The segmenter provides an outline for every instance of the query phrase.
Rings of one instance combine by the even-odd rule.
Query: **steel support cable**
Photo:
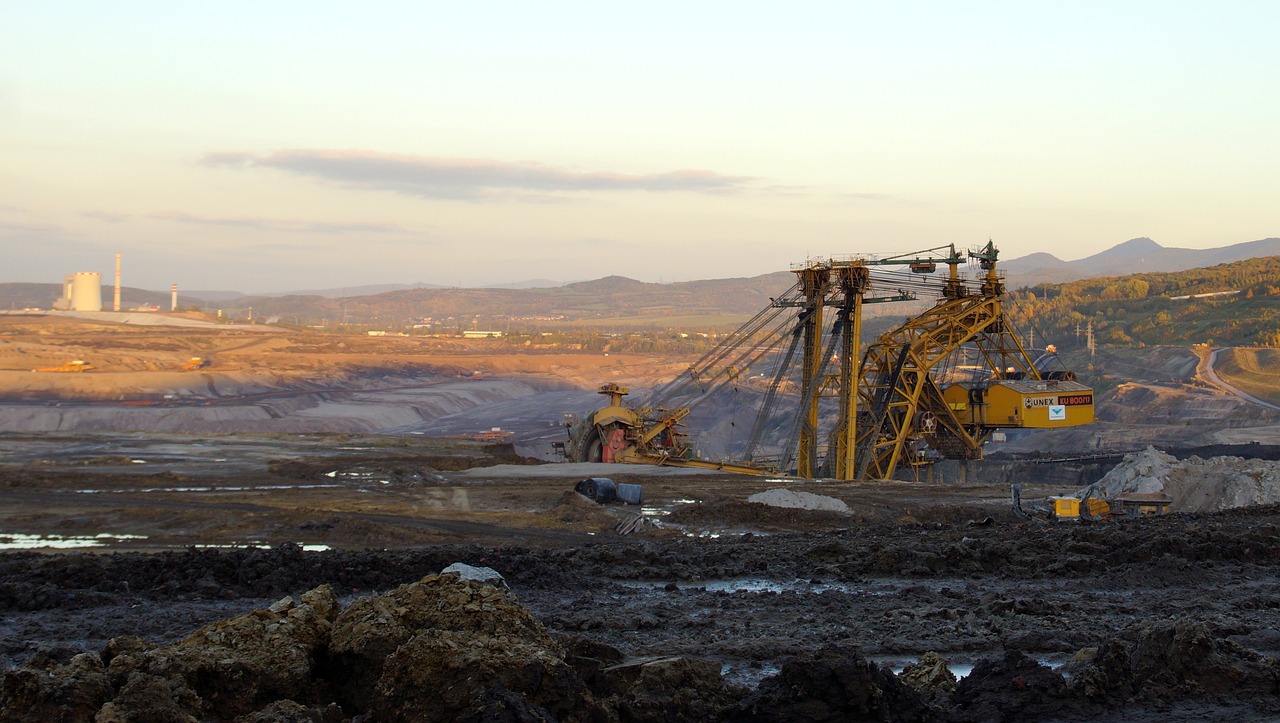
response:
[[[759,312],[755,317],[733,334],[723,343],[717,346],[691,367],[694,371],[705,373],[726,357],[730,355],[739,347],[751,340],[785,311],[785,306],[776,306],[772,304]]]
[[[927,369],[931,369],[957,349],[972,335],[972,330],[963,323],[964,319],[974,315],[974,309],[985,303],[980,296],[969,300],[952,301],[936,307],[898,331],[891,339],[893,344],[913,349],[920,364]],[[887,351],[879,353],[883,358],[878,362],[883,365],[877,368],[879,377],[872,386],[877,393],[869,395],[872,409],[885,402],[885,396],[891,387],[884,387],[885,369],[889,360]],[[877,342],[869,352],[868,359],[874,349],[885,345]],[[882,420],[873,426],[884,426]]]
[[[680,386],[681,379],[686,374],[694,381],[730,353],[738,346],[747,341],[781,312],[781,308],[772,304],[763,309],[731,334],[728,338],[709,351],[691,365],[687,371],[679,377],[658,390],[652,398],[656,403],[669,396],[672,386]]]
[[[733,377],[731,371],[736,363],[740,365],[754,352],[758,358],[772,351],[780,330],[787,328],[787,323],[783,322],[761,337],[759,328],[755,329],[751,335],[734,340],[727,340],[718,354],[718,361],[723,362],[726,355],[737,351],[745,345],[745,350],[734,361],[711,372],[712,368],[710,364],[704,364],[702,373],[687,372],[665,386],[646,403],[649,407],[656,407],[689,392],[692,387],[697,387],[699,393],[705,396],[723,384],[719,377]],[[776,308],[766,321],[773,322],[783,311]]]
[[[752,365],[770,353],[774,353],[781,344],[785,332],[789,331],[791,323],[789,318],[783,322],[777,325],[769,334],[747,350],[736,362],[745,365]],[[679,405],[685,409],[691,411],[718,392],[729,382],[736,378],[736,375],[721,371],[711,378],[708,383],[699,385],[699,395]],[[682,389],[687,390],[693,385],[687,382]],[[675,398],[673,394],[670,398]]]
[[[791,454],[795,452],[798,445],[800,428],[804,415],[820,390],[826,375],[834,349],[840,335],[838,333],[839,317],[833,325],[829,341],[816,374],[812,378],[808,389],[801,389],[801,399],[792,425],[787,437],[783,439],[787,444],[780,467],[785,470],[791,463]]]
[[[671,383],[660,389],[653,397],[655,404],[672,396],[677,389],[681,389],[691,383],[702,384],[706,375],[718,364],[744,344],[748,343],[759,333],[760,329],[766,326],[782,312],[781,308],[771,306],[764,309],[736,331],[697,361],[683,374]]]
[[[726,367],[711,377],[706,387],[700,390],[700,395],[681,406],[692,409],[716,392],[737,375],[729,372],[736,367],[745,368],[751,366],[767,355],[776,351],[793,323],[788,319],[777,326],[757,344],[751,346]]]
[[[941,278],[931,275],[922,275],[906,271],[886,270],[878,269],[872,272],[872,279],[873,283],[878,280],[885,281],[891,281],[898,284],[910,284],[920,287],[929,287],[940,288],[945,285],[946,277]],[[961,276],[960,281],[964,284],[981,284],[980,280],[965,276]]]
[[[745,461],[753,459],[765,426],[776,408],[779,387],[790,369],[792,360],[802,338],[803,325],[796,323],[791,333],[791,341],[786,352],[780,360],[772,380],[767,390],[754,424],[744,456]]]
[[[714,350],[715,358],[705,357],[670,382],[656,390],[644,403],[649,406],[656,407],[672,399],[688,392],[689,388],[696,386],[704,391],[709,379],[719,375],[719,371],[713,372],[716,363],[722,363],[725,356],[736,351],[745,344],[753,345],[759,342],[752,339],[760,332],[757,328],[752,330],[751,335],[732,336]],[[766,323],[773,321],[782,310],[771,310],[774,312],[762,320]]]
[[[852,314],[852,308],[841,308],[838,313],[832,343],[841,343],[842,352],[845,334],[851,331],[849,320]],[[831,458],[832,451],[838,447],[838,436],[847,429],[838,422],[829,432],[827,438],[827,455],[824,465],[829,472],[834,474],[835,468]],[[855,386],[849,393],[857,396],[857,375],[855,371],[851,379],[845,377],[842,368],[840,380],[841,384],[850,384]],[[842,388],[840,416],[846,425],[855,425],[855,420],[848,419],[844,407],[844,397]],[[852,367],[856,369],[856,364]]]
[[[939,287],[943,284],[933,277],[927,277],[909,272],[886,270],[874,270],[871,274],[872,283],[881,282],[881,283],[908,284],[918,287]]]
[[[1047,354],[1047,347],[1051,345],[1046,334],[1035,323],[1034,315],[1030,312],[1019,309],[1020,315],[1025,316],[1027,324],[1033,332],[1038,333],[1044,342],[1044,346]],[[1053,356],[1064,371],[1068,369],[1060,357],[1055,354]],[[1036,371],[1040,371],[1038,367]]]
[[[940,370],[937,375],[944,379],[948,378],[960,361],[959,357],[964,356],[964,347],[960,346],[952,353],[947,355],[937,364],[933,367]]]
[[[736,330],[723,342],[705,354],[687,369],[670,382],[656,390],[645,402],[646,406],[657,407],[683,391],[692,384],[701,384],[699,377],[705,374],[716,363],[724,358],[770,323],[788,307],[777,302],[793,300],[800,287],[799,280],[780,297],[762,310]]]
[[[896,390],[904,366],[911,350],[911,344],[903,344],[886,384],[877,390],[874,405],[869,416],[869,423],[862,442],[858,444],[855,457],[856,467],[855,479],[863,479],[874,455],[877,439],[883,426],[891,397]]]
[[[1012,367],[1020,367],[1025,372],[1031,372],[1034,368],[1033,362],[1027,355],[1025,351],[1017,341],[1010,321],[1004,313],[998,316],[993,316],[975,335],[975,344],[984,355],[989,366],[1002,374]],[[1001,330],[996,333],[988,330],[998,323]]]

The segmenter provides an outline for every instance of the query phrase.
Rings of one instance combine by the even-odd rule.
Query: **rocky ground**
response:
[[[1280,508],[1270,506],[1090,524],[1027,522],[1011,516],[1001,488],[890,483],[857,486],[699,474],[614,475],[644,485],[646,522],[626,536],[614,532],[637,508],[599,505],[570,491],[577,467],[510,465],[509,448],[425,440],[402,448],[377,440],[278,440],[256,452],[245,437],[234,476],[241,491],[141,491],[149,476],[118,464],[138,453],[139,440],[117,440],[119,455],[81,466],[40,455],[2,470],[1,509],[7,530],[26,523],[33,534],[113,534],[108,547],[62,553],[13,551],[0,555],[0,652],[13,667],[0,686],[0,720],[31,720],[372,720],[1077,720],[1271,719],[1280,714],[1280,632]],[[433,576],[455,561],[492,568],[506,577],[509,593]],[[183,543],[251,520],[261,547],[205,548]],[[191,458],[148,461],[186,470],[176,487],[208,484]],[[844,504],[776,507],[746,501],[752,495],[786,502],[818,495]],[[346,481],[322,490],[291,489],[291,483],[318,479]],[[426,502],[456,499],[466,493],[467,508]],[[804,494],[762,494],[781,485]],[[149,535],[143,540],[123,538],[126,528]],[[105,493],[82,494],[87,479]],[[322,512],[312,494],[329,495]]]
[[[0,335],[0,721],[695,720],[1273,720],[1280,717],[1280,510],[1266,494],[1276,482],[1273,416],[1251,413],[1213,391],[1186,392],[1196,424],[1185,424],[1160,379],[1116,390],[1107,422],[1063,451],[1023,438],[1034,458],[997,458],[923,482],[848,484],[637,467],[533,464],[561,429],[559,415],[595,398],[585,381],[641,381],[659,372],[649,361],[553,354],[485,355],[475,348],[442,349],[417,340],[377,341],[256,332],[88,329],[80,322],[50,333],[13,322]],[[1205,504],[1165,516],[1071,524],[1019,519],[1009,509],[1009,483],[1021,482],[1025,501],[1078,490],[1112,471],[1119,489],[1148,491],[1155,482]],[[599,505],[571,491],[584,476],[602,476],[644,487],[643,505]],[[1163,437],[1220,445],[1207,450],[1078,458],[1104,441],[1142,443]],[[59,364],[69,354],[102,363],[101,374],[37,374],[30,359]],[[454,562],[492,568],[504,576],[507,589],[438,574]],[[516,431],[515,445],[432,437],[494,426]],[[219,360],[214,372],[178,373],[171,365],[199,352]],[[1129,406],[1147,397],[1163,411],[1144,426]],[[1254,461],[1211,462],[1219,455],[1250,456]],[[1226,496],[1245,506],[1220,510]]]
[[[188,550],[160,554],[64,555],[10,553],[0,560],[0,605],[5,612],[5,653],[27,663],[6,674],[0,693],[0,719],[13,720],[155,720],[186,716],[214,720],[555,720],[1073,720],[1085,716],[1115,720],[1271,719],[1280,714],[1280,670],[1276,663],[1280,509],[1271,508],[1100,525],[1017,526],[999,522],[869,525],[818,532],[694,539],[618,540],[568,547],[441,545],[412,550],[308,553],[293,545],[251,550]],[[457,559],[504,573],[511,592],[433,575]],[[914,662],[902,677],[894,669]]]

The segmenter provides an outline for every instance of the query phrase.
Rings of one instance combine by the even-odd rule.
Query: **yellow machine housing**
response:
[[[967,387],[957,384],[943,389],[943,397],[950,409],[964,424],[987,428],[1057,428],[1089,424],[1094,421],[1093,390],[1089,387],[1074,381],[1056,380],[995,380],[983,386]]]
[[[610,400],[608,405],[594,412],[590,421],[597,426],[604,427],[613,424],[620,424],[629,427],[637,427],[640,423],[640,416],[633,410],[625,406],[622,401],[623,396],[628,394],[629,390],[616,384],[610,383],[602,386],[598,393],[607,396]]]
[[[1062,519],[1076,519],[1080,517],[1080,499],[1075,497],[1063,496],[1055,496],[1048,498],[1053,506],[1053,514],[1055,518]]]

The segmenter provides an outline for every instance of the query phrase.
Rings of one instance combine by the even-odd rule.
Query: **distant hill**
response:
[[[588,320],[618,317],[653,317],[659,320],[676,316],[711,315],[737,315],[755,312],[788,287],[795,278],[788,271],[745,279],[726,279],[657,284],[616,276],[547,288],[413,289],[356,298],[330,300],[326,305],[348,319],[369,319],[410,321],[427,317],[437,321],[449,320],[498,319]],[[254,309],[273,314],[278,305],[270,299],[253,300]],[[283,297],[295,301],[301,297]]]
[[[250,298],[276,298],[290,296],[316,296],[326,298],[342,298],[374,295],[396,291],[426,288],[452,288],[444,286],[419,282],[412,284],[378,284],[326,289],[247,293],[238,291],[222,290],[202,290],[180,291],[180,304],[187,298],[199,299],[209,303],[231,303]],[[543,279],[533,279],[524,281],[490,285],[481,288],[502,288],[515,289],[560,287],[566,283]]]
[[[1059,284],[1048,284],[1010,293],[1009,309],[1019,330],[1034,329],[1038,337],[1066,349],[1084,346],[1090,326],[1098,344],[1125,345],[1155,345],[1209,343],[1220,345],[1280,346],[1280,254],[1185,270],[1082,279]]]
[[[50,309],[56,299],[61,298],[63,291],[62,284],[15,282],[17,283],[0,283],[0,309],[20,309],[29,308]],[[171,292],[159,292],[129,287],[121,287],[121,304],[123,309],[129,309],[145,306],[155,306],[167,311],[171,304]],[[209,303],[205,299],[179,291],[179,308],[186,308],[192,306],[205,306]],[[107,285],[102,285],[102,300],[105,308],[110,309],[113,304],[114,287]]]
[[[545,279],[533,279],[524,281],[485,285],[483,288],[529,289],[530,288],[552,288],[566,285],[566,282],[561,282]]]
[[[296,290],[281,292],[263,292],[243,296],[266,297],[305,296],[317,296],[327,298],[361,297],[402,290],[428,288],[446,288],[442,286],[419,282],[412,284],[377,284],[313,290]]]
[[[653,283],[617,276],[542,287],[449,288],[423,284],[388,284],[277,294],[240,295],[229,291],[180,292],[179,306],[201,305],[207,310],[222,309],[230,319],[275,319],[285,323],[329,327],[345,323],[389,330],[425,324],[439,331],[492,327],[499,328],[562,326],[701,330],[730,328],[763,308],[796,280],[792,272],[780,271],[753,277]],[[1203,293],[1255,287],[1255,294],[1264,294],[1269,284],[1280,286],[1267,269],[1222,275],[1211,269],[1198,276],[1188,270],[1256,256],[1280,257],[1280,239],[1267,239],[1215,249],[1168,249],[1146,238],[1129,241],[1083,259],[1067,262],[1045,252],[1000,262],[1009,273],[1010,289],[1036,284],[1039,297],[1064,295],[1090,314],[1109,313],[1139,298],[1150,304],[1156,296]],[[47,308],[61,293],[60,284],[0,284],[0,308]],[[867,328],[871,334],[881,324],[917,312],[930,298],[913,304],[872,304],[865,309],[866,318],[883,317]],[[168,308],[169,293],[126,288],[123,300],[126,308],[147,304]],[[1109,319],[1099,319],[1099,330],[1106,324],[1115,344],[1139,338]],[[1167,276],[1146,274],[1128,287],[1117,287],[1115,276],[1153,268]],[[103,286],[104,303],[110,304],[111,286]],[[1144,283],[1150,288],[1140,296],[1133,292]],[[1047,282],[1057,282],[1058,292],[1042,286]]]
[[[1116,276],[1144,272],[1173,272],[1260,257],[1280,255],[1280,238],[1272,238],[1209,249],[1167,248],[1148,238],[1135,238],[1091,256],[1073,261],[1064,261],[1049,253],[1037,253],[1000,262],[1007,274],[1010,288],[1066,282],[1086,278]]]
[[[181,296],[188,296],[205,300],[207,302],[224,302],[246,297],[248,295],[242,292],[219,290],[194,290],[187,292],[180,291]]]

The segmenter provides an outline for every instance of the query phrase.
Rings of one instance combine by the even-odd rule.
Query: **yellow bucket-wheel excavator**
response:
[[[1034,359],[1015,333],[1005,306],[1004,275],[997,271],[998,250],[991,243],[962,255],[953,245],[883,258],[854,257],[811,260],[793,267],[796,283],[686,371],[635,406],[623,402],[629,390],[612,383],[599,389],[609,403],[585,417],[566,415],[569,436],[561,448],[569,461],[648,463],[850,480],[888,479],[908,469],[916,472],[940,459],[980,459],[991,433],[1004,428],[1054,429],[1093,423],[1093,392],[1069,371],[1048,368],[1060,360],[1051,345]],[[717,410],[716,397],[725,393],[754,400],[754,424],[730,425],[742,433],[725,445],[734,461],[708,461],[694,451],[683,425],[705,406]],[[861,351],[862,314],[864,305],[917,300],[931,294],[937,301]],[[963,264],[977,265],[973,277],[960,273]],[[940,266],[948,268],[942,280],[931,278]],[[713,415],[708,424],[723,427]]]

